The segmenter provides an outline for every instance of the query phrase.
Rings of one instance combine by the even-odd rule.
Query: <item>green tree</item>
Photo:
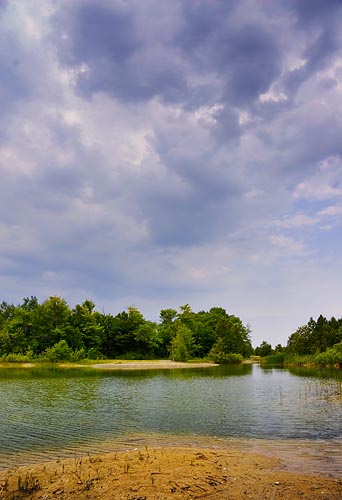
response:
[[[4,307],[0,330],[4,333],[2,335],[3,343],[6,338],[5,343],[1,349],[15,354],[24,353],[31,349],[35,344],[35,334],[32,321],[32,315],[38,306],[37,299],[34,297],[23,299],[23,304],[19,304],[18,306],[11,306],[9,307],[3,303]]]
[[[211,350],[209,354],[209,358],[216,363],[222,364],[239,363],[243,362],[243,356],[238,353],[227,353],[225,349],[225,343],[223,338],[219,338],[214,345]]]
[[[67,332],[70,325],[71,310],[65,300],[57,296],[52,296],[32,311],[32,326],[35,336],[35,340],[33,348],[35,353],[41,353],[61,340],[67,338]]]
[[[135,331],[136,352],[140,354],[142,358],[153,358],[158,354],[160,350],[161,340],[159,336],[156,323],[148,321],[146,321],[139,325]]]
[[[171,342],[170,351],[170,358],[176,361],[187,361],[191,357],[193,350],[193,338],[191,330],[185,325],[180,322],[178,322],[175,335]]]
[[[203,351],[202,357],[208,354],[217,340],[218,340],[218,332],[217,328],[219,323],[224,320],[228,320],[229,316],[224,308],[220,307],[213,307],[207,312],[204,311],[199,313],[200,318],[203,326],[203,330],[201,333],[201,339],[200,341]]]
[[[177,316],[177,311],[174,309],[171,308],[167,309],[162,309],[160,312],[160,316],[161,324],[172,324],[176,318]]]
[[[175,335],[176,330],[175,321],[177,317],[177,311],[171,308],[169,309],[162,309],[160,312],[160,322],[157,327],[158,337],[160,339],[160,343],[159,352],[161,356],[168,356],[172,339]]]
[[[217,339],[212,348],[209,354],[210,358],[218,350],[224,354],[240,354],[244,357],[249,357],[253,351],[250,339],[250,332],[249,327],[244,326],[240,318],[230,315],[219,320],[216,327],[216,337]]]
[[[264,357],[272,354],[272,348],[271,344],[270,344],[265,341],[264,341],[259,345],[261,346],[256,347],[255,352],[256,355]]]
[[[72,355],[73,353],[65,339],[60,341],[50,348],[47,348],[43,354],[43,357],[52,362],[63,361],[68,361],[72,359]]]
[[[107,317],[105,323],[105,355],[112,357],[122,356],[135,357],[140,355],[137,350],[136,333],[139,327],[145,323],[145,319],[139,310],[134,307],[129,307],[127,310],[120,313],[114,317]]]
[[[0,330],[0,356],[3,356],[8,354],[12,352],[12,348],[10,336],[6,326],[3,326]]]
[[[102,358],[102,352],[104,336],[103,316],[95,310],[95,305],[91,300],[86,300],[80,305],[76,305],[74,309],[72,310],[71,321],[72,328],[67,331],[67,337],[69,345],[71,346],[73,350],[85,349],[86,352],[90,352],[93,357],[97,355]]]
[[[302,355],[315,354],[316,348],[313,342],[313,335],[316,325],[316,323],[311,317],[309,321],[306,325],[301,326],[288,338],[287,349],[288,354],[297,354]]]
[[[280,354],[285,352],[286,348],[280,344],[277,344],[274,349],[275,354]]]

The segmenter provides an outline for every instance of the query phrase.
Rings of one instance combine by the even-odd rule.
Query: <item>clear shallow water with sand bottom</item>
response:
[[[342,448],[342,372],[329,370],[261,368],[258,364],[200,369],[114,371],[93,369],[13,368],[0,369],[0,468],[76,455],[82,453],[124,449],[143,442],[167,443],[169,435],[169,442],[189,443],[210,438],[218,441],[233,440],[241,446],[272,448],[283,448],[285,455],[291,454],[286,443],[304,443],[297,455],[307,450],[307,456],[315,461],[317,447],[334,469],[342,466],[338,461]]]

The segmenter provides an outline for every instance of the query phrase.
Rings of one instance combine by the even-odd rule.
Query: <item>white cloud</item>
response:
[[[0,270],[1,289],[9,295],[0,299],[19,301],[22,295],[58,292],[74,303],[87,297],[106,305],[109,310],[134,303],[148,316],[160,308],[188,302],[196,309],[220,305],[250,322],[256,338],[285,343],[290,330],[319,312],[339,314],[338,305],[342,281],[335,258],[327,263],[327,252],[316,243],[324,226],[338,239],[342,191],[341,136],[341,70],[328,46],[311,58],[315,30],[303,23],[299,31],[297,8],[288,10],[285,4],[272,5],[272,13],[244,0],[231,9],[224,2],[146,1],[131,3],[96,1],[59,2],[34,0],[30,3],[12,0],[6,15],[0,57],[2,75],[0,98],[5,118],[0,122]],[[110,14],[118,4],[132,21],[131,29],[106,36],[105,18],[92,34],[82,28],[82,17],[73,18],[86,5],[107,7]],[[126,59],[111,46],[113,38],[129,49]],[[321,21],[323,30],[333,25],[334,19]],[[325,282],[325,296],[316,291]],[[49,21],[54,8],[57,16]]]
[[[315,225],[318,221],[319,219],[316,217],[314,217],[301,213],[297,214],[291,215],[290,216],[286,216],[281,220],[276,221],[275,224],[276,225],[280,227],[288,229],[295,228],[300,228],[304,226],[311,226]]]
[[[330,216],[335,217],[342,216],[342,206],[340,205],[332,205],[334,206],[330,206],[326,207],[318,212],[318,215],[321,216]]]
[[[311,253],[306,247],[305,242],[296,240],[294,238],[280,234],[275,235],[270,235],[269,239],[272,245],[280,250],[280,255],[289,256],[305,256]]]
[[[332,157],[328,157],[321,161],[318,168],[311,177],[304,180],[297,185],[294,192],[294,198],[301,199],[310,199],[323,200],[336,198],[340,198],[342,195],[342,161],[340,156],[333,156]]]

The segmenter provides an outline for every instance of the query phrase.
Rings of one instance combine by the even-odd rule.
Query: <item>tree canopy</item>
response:
[[[289,337],[286,350],[289,354],[311,355],[323,352],[337,344],[342,342],[342,319],[336,319],[333,317],[328,321],[324,316],[320,315],[316,321],[311,317],[307,324],[301,326],[293,333]]]
[[[254,353],[263,357],[273,355],[290,356],[294,355],[307,356],[316,356],[319,363],[331,363],[333,358],[340,365],[342,338],[342,319],[328,319],[321,315],[315,320],[311,317],[307,324],[301,326],[289,336],[286,348],[279,344],[274,348],[265,340],[254,351],[251,342],[249,325],[245,326],[239,317],[228,313],[223,307],[214,307],[207,311],[194,312],[188,303],[176,308],[161,309],[158,322],[147,320],[137,307],[129,307],[115,315],[97,311],[94,302],[87,300],[71,308],[65,300],[58,296],[52,296],[40,303],[35,296],[23,298],[21,303],[14,305],[4,301],[0,303],[0,358],[4,360],[20,360],[35,359],[55,361],[64,359],[69,360],[111,358],[137,359],[170,358],[180,362],[193,358],[207,358],[220,363],[239,361]]]
[[[97,312],[94,302],[86,300],[72,309],[62,297],[52,296],[40,304],[36,297],[28,297],[23,299],[22,303],[15,305],[4,302],[0,303],[0,357],[10,359],[25,357],[55,361],[63,359],[77,360],[86,357],[91,359],[102,358],[150,359],[160,357],[169,357],[175,360],[185,361],[194,357],[210,357],[224,362],[226,355],[237,354],[246,358],[253,352],[249,330],[238,317],[228,314],[224,308],[213,308],[208,311],[194,312],[187,303],[178,309],[161,309],[159,322],[148,321],[136,307],[131,307],[115,315]]]

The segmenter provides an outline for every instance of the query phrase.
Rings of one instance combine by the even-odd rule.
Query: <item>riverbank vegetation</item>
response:
[[[317,365],[321,367],[337,367],[342,368],[342,319],[337,319],[333,317],[329,320],[320,314],[316,322],[312,317],[305,325],[301,326],[293,333],[289,336],[287,346],[283,347],[278,345],[273,350],[271,345],[264,341],[254,352],[261,356],[261,362],[267,364],[275,364],[287,366],[298,366]]]
[[[254,354],[261,363],[290,366],[316,365],[342,368],[342,319],[327,319],[321,315],[316,321],[312,318],[288,337],[287,346],[277,345],[273,348],[268,342],[264,341],[254,350],[251,343],[250,330],[237,316],[229,314],[223,308],[215,307],[207,311],[194,312],[188,304],[181,306],[178,311],[172,308],[160,310],[159,322],[148,321],[136,307],[130,307],[116,315],[97,311],[93,302],[88,300],[71,308],[62,297],[53,296],[41,303],[34,297],[24,298],[21,304],[16,305],[5,302],[0,303],[0,360],[10,362],[57,362],[64,361],[79,362],[84,360],[105,359],[154,359],[167,358],[177,361],[187,361],[191,359],[209,360],[218,363],[239,363]]]
[[[97,311],[94,302],[87,300],[71,309],[63,298],[53,296],[40,304],[36,297],[24,298],[21,304],[15,305],[4,302],[0,303],[0,357],[1,361],[16,362],[45,361],[51,362],[66,361],[78,361],[86,359],[147,359],[168,358],[178,361],[186,361],[193,358],[203,358],[220,363],[239,362],[253,353],[250,337],[250,331],[237,316],[228,314],[225,309],[217,307],[195,313],[188,304],[181,306],[178,311],[172,308],[160,310],[160,319],[158,323],[147,320],[137,308],[131,307],[115,316]]]

